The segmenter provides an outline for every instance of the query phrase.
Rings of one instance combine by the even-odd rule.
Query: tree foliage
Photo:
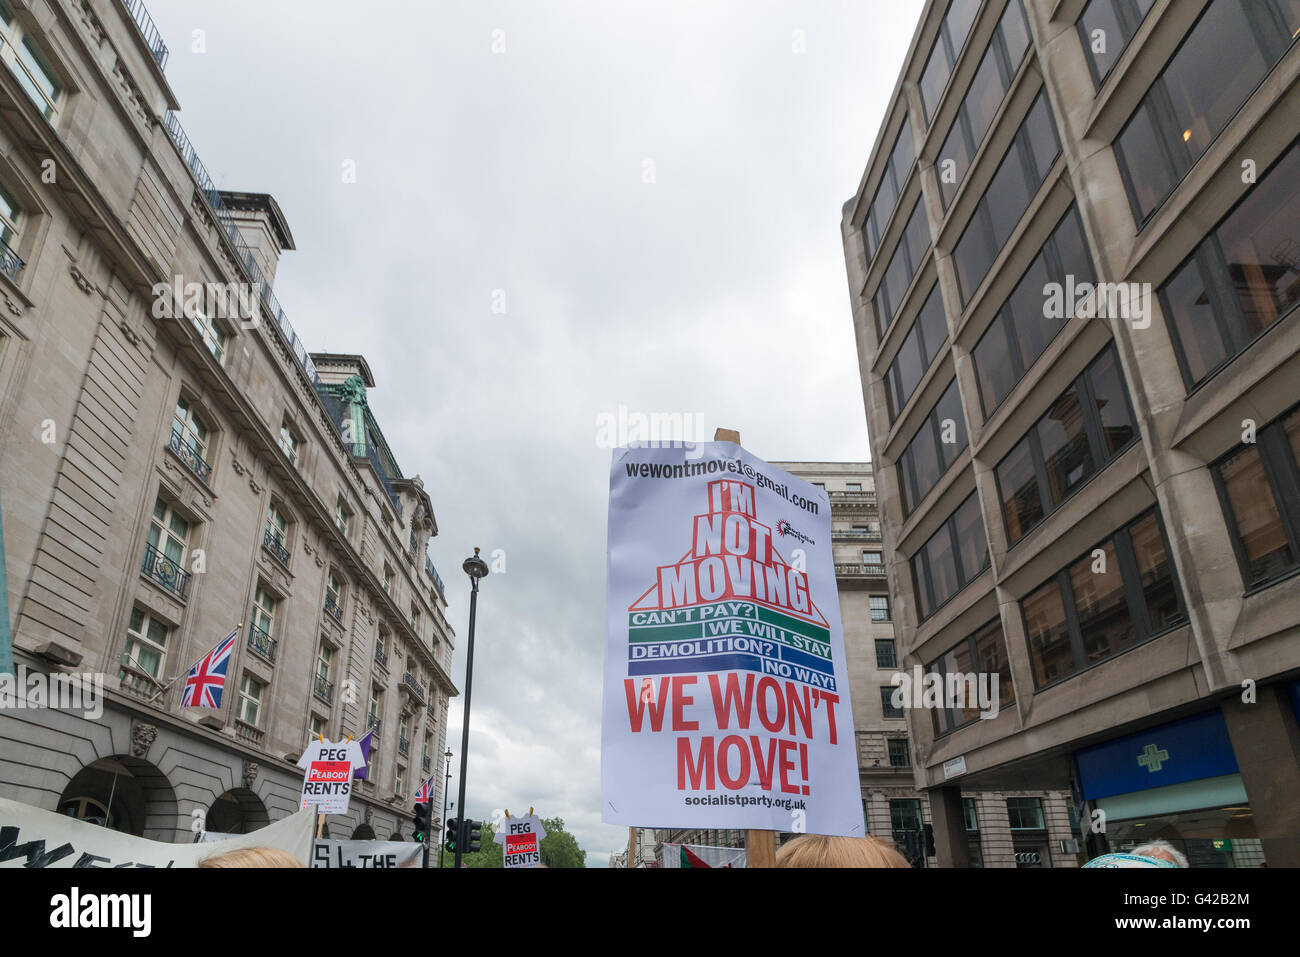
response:
[[[581,850],[575,838],[565,830],[563,818],[542,819],[547,835],[541,842],[541,857],[547,868],[585,868],[585,851]],[[480,850],[475,853],[462,855],[462,863],[469,868],[504,868],[503,846],[494,842],[495,832],[490,821],[483,821]],[[444,850],[443,867],[454,867],[454,854]]]

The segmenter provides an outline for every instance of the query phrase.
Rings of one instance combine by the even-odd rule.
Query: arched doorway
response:
[[[153,764],[124,754],[97,759],[76,773],[64,788],[57,806],[58,812],[128,834],[166,841],[172,840],[175,832],[177,808],[174,790],[165,776]]]
[[[351,839],[359,841],[361,840],[372,841],[376,840],[376,835],[374,829],[368,824],[363,823],[356,828],[353,833]]]
[[[219,833],[240,834],[251,833],[270,823],[269,815],[264,805],[254,792],[246,788],[237,788],[226,791],[215,800],[206,813],[206,830]]]
[[[398,842],[405,840],[399,832],[394,832],[388,840]]]

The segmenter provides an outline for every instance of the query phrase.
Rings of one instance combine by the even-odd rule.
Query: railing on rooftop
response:
[[[425,568],[426,572],[434,582],[440,594],[445,599],[445,589],[441,578],[429,556],[426,553],[425,560]]]
[[[164,124],[187,166],[194,175],[209,208],[238,254],[239,263],[256,289],[263,306],[284,339],[286,344],[313,384],[319,383],[315,366],[305,346],[298,337],[257,262],[252,251],[244,241],[232,214],[181,125],[175,112],[168,110]]]
[[[123,4],[135,23],[152,55],[160,69],[164,69],[169,55],[169,50],[152,18],[142,0],[122,0]]]

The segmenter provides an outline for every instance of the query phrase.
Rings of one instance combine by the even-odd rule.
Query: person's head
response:
[[[207,857],[197,864],[197,868],[305,868],[305,864],[284,850],[268,847],[250,847],[237,849]]]
[[[1129,853],[1139,856],[1146,857],[1169,862],[1180,868],[1189,868],[1187,857],[1168,842],[1163,840],[1154,840],[1135,847]]]
[[[776,867],[781,868],[910,868],[910,864],[893,846],[870,836],[859,838],[804,834],[784,844],[776,856]]]

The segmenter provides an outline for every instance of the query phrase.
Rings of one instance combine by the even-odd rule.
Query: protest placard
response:
[[[527,817],[519,818],[507,817],[494,835],[494,842],[503,845],[504,868],[533,867],[541,865],[540,843],[547,833],[540,818],[534,814]]]
[[[632,826],[764,829],[858,836],[864,833],[852,718],[831,541],[830,502],[825,492],[768,464],[730,443],[714,442],[683,448],[616,449],[612,463],[608,531],[607,628],[602,745],[603,821]]]
[[[309,743],[297,765],[305,770],[299,808],[315,807],[319,814],[345,814],[348,810],[353,779],[353,767],[366,764],[359,743],[350,739],[333,743],[320,738]]]

